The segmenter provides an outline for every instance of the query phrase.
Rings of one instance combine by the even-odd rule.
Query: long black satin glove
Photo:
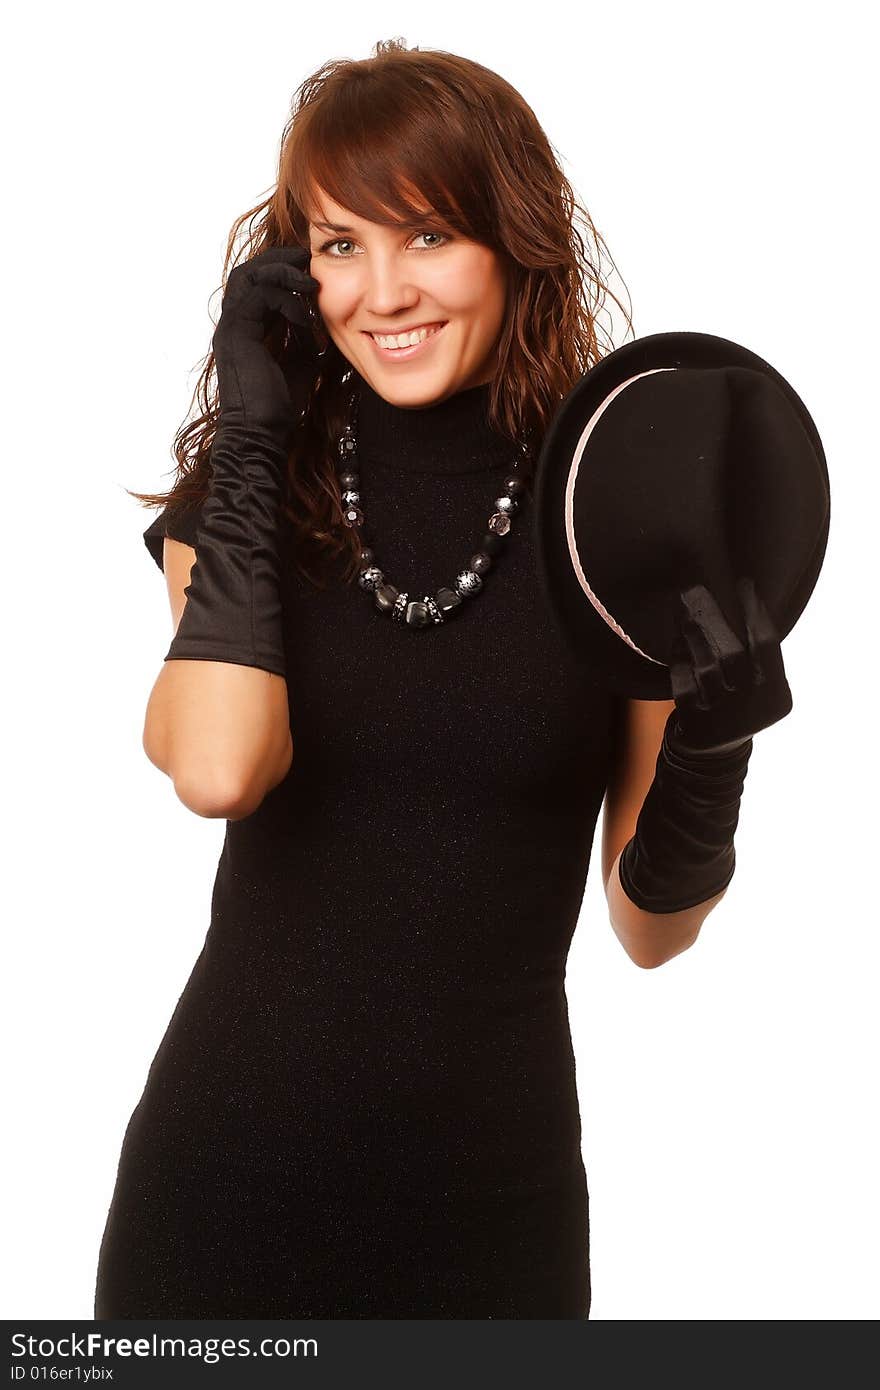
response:
[[[735,870],[734,836],[738,823],[742,793],[753,746],[752,734],[786,716],[793,704],[773,623],[751,580],[742,578],[737,585],[747,633],[747,650],[729,627],[712,595],[701,585],[682,593],[679,655],[670,668],[676,705],[666,724],[654,776],[631,839],[619,858],[619,879],[625,893],[640,908],[657,914],[682,910],[704,901],[728,887]]]
[[[217,372],[220,413],[211,452],[212,478],[195,539],[196,558],[185,593],[188,601],[166,659],[213,660],[256,667],[285,677],[278,540],[281,502],[288,451],[303,396],[318,359],[307,297],[320,286],[303,268],[310,258],[304,247],[270,248],[232,270],[228,279],[221,314],[212,342]],[[288,350],[289,379],[264,342],[279,313],[290,322]]]

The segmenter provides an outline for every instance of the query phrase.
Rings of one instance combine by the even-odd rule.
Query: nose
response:
[[[390,318],[399,310],[411,307],[419,301],[419,288],[412,282],[413,262],[402,255],[377,253],[369,258],[369,262],[364,269],[363,306],[370,315],[379,318]]]

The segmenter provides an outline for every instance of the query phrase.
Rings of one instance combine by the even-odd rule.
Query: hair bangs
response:
[[[364,104],[352,111],[349,92],[336,103],[331,101],[303,128],[287,173],[287,185],[304,224],[297,230],[306,241],[309,217],[320,208],[322,193],[358,216],[381,225],[413,229],[425,226],[426,219],[475,239],[488,238],[492,221],[486,194],[487,182],[474,176],[482,161],[479,139],[451,138],[457,123],[450,123],[444,141],[437,141],[437,112],[390,105],[378,111]]]

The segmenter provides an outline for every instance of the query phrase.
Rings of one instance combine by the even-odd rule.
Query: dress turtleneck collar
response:
[[[356,432],[359,457],[393,471],[438,475],[487,472],[510,466],[518,455],[513,441],[492,429],[488,414],[491,386],[487,383],[461,390],[440,402],[420,407],[401,407],[390,403],[361,378],[357,384],[358,412]]]

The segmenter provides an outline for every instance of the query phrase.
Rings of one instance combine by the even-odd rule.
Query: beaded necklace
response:
[[[434,595],[426,594],[420,599],[411,599],[408,593],[395,587],[376,563],[373,549],[363,544],[360,555],[361,568],[358,580],[360,588],[373,596],[376,609],[414,631],[447,621],[461,611],[464,603],[482,590],[484,580],[510,533],[513,519],[526,499],[534,467],[533,448],[528,442],[520,441],[501,494],[494,499],[494,507],[478,549],[455,578],[452,587],[441,587]],[[349,418],[337,442],[337,464],[344,523],[363,531],[365,517],[361,505],[360,477],[357,468],[357,432],[358,394],[353,391],[349,403]]]

